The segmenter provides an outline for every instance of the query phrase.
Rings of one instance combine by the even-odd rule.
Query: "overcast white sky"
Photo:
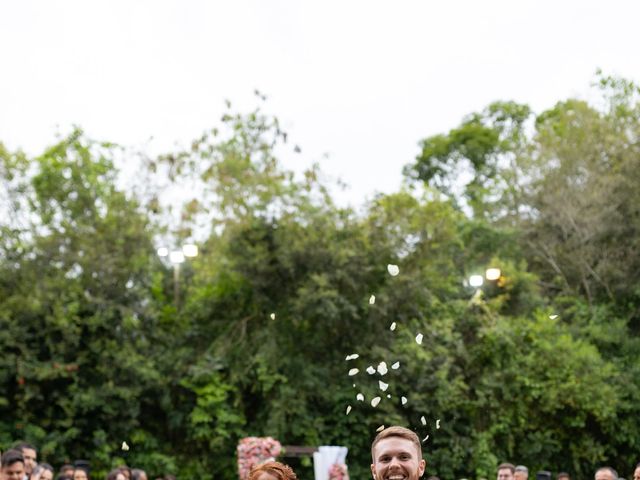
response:
[[[150,0],[10,0],[0,2],[0,142],[35,153],[54,141],[56,131],[67,132],[74,123],[84,128],[90,136],[156,152],[168,150],[177,142],[185,143],[217,124],[227,98],[241,110],[255,107],[254,88],[268,95],[267,111],[277,115],[303,154],[284,157],[286,166],[299,172],[316,160],[327,174],[346,180],[351,189],[336,195],[341,202],[357,205],[377,191],[397,191],[401,181],[401,168],[415,158],[419,139],[450,129],[466,114],[500,98],[528,103],[538,112],[569,96],[587,97],[596,68],[640,81],[640,1],[549,1],[392,1]]]

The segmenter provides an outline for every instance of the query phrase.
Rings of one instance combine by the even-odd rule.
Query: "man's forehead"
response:
[[[375,446],[374,451],[377,456],[383,453],[396,452],[406,452],[416,456],[417,452],[417,449],[415,445],[411,440],[402,437],[392,436],[380,440]]]

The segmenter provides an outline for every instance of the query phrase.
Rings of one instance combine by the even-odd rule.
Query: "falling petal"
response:
[[[370,366],[365,370],[371,375],[373,375],[374,374],[376,370],[372,367],[374,366]]]
[[[421,333],[419,333],[416,337],[415,339],[418,345],[421,345],[422,343],[423,338],[423,334]]]
[[[350,369],[348,374],[349,376],[353,376],[357,374],[359,371],[359,369],[355,368],[351,368],[353,369]]]
[[[130,447],[128,445],[125,440],[124,442],[123,440],[121,448],[124,451],[128,451]]]
[[[393,331],[395,330],[397,325],[396,322],[392,322],[391,327],[390,325],[390,330]]]
[[[436,429],[439,429],[440,427],[440,419],[437,419],[436,422]]]
[[[352,385],[354,389],[355,387],[356,389],[356,384],[355,383]]]
[[[276,315],[275,313],[271,313],[270,316],[270,317],[273,321],[274,319],[275,321]]]
[[[403,404],[404,406],[407,402],[408,401],[406,397],[402,396],[401,399],[402,406]]]
[[[551,315],[548,317],[552,320],[556,320],[554,319],[558,318],[558,315],[554,314],[555,315]]]
[[[369,300],[369,304],[371,305],[375,304],[376,297],[374,296],[376,295],[371,295]]]
[[[391,398],[391,394],[388,394],[387,397],[389,400]]]
[[[392,364],[391,368],[395,370],[396,370],[400,367],[400,363],[399,361]]]
[[[371,406],[375,408],[380,403],[381,399],[381,397],[374,397],[371,401]]]
[[[360,401],[364,401],[365,398],[363,394],[362,393],[358,393],[356,397],[357,400]]]
[[[380,375],[384,375],[388,372],[388,368],[387,367],[386,362],[383,361],[378,365],[377,370]]]
[[[376,432],[382,432],[380,431],[384,430],[385,426],[383,425],[382,425],[376,429]]]
[[[350,415],[348,414],[350,413],[352,409],[351,405],[349,405],[348,407],[347,405],[346,414],[346,415]]]
[[[379,386],[380,390],[385,391],[387,390],[389,385],[387,383],[380,381],[379,382]]]
[[[429,435],[427,435],[422,441],[423,443],[427,441],[429,439]]]
[[[359,354],[350,354],[352,355],[347,355],[345,359],[347,361],[353,360],[359,358]]]
[[[427,423],[425,418],[426,417],[422,416],[421,419],[420,419],[423,426],[426,426]]]
[[[397,276],[399,273],[399,267],[396,265],[392,264],[388,264],[387,267],[388,273],[392,276]]]

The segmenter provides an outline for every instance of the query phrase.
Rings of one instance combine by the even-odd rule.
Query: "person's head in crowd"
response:
[[[297,480],[297,476],[290,467],[279,462],[271,461],[254,467],[249,474],[249,480]]]
[[[19,449],[10,449],[3,453],[1,459],[1,464],[2,480],[22,480],[25,475],[25,465],[22,453]]]
[[[31,444],[24,442],[20,442],[13,448],[15,448],[21,451],[24,459],[24,466],[26,475],[30,476],[34,468],[37,464],[37,452],[35,447]]]
[[[497,471],[497,480],[514,480],[515,468],[513,464],[505,462],[499,465]]]
[[[29,480],[53,480],[54,475],[54,471],[52,466],[47,463],[41,463],[34,468]]]
[[[123,473],[124,477],[125,475],[125,480],[131,480],[132,474],[130,467],[129,467],[126,465],[122,465],[117,468]]]
[[[383,430],[377,434],[372,443],[371,449],[372,459],[371,470],[374,480],[382,480],[397,475],[407,480],[416,480],[422,476],[426,467],[426,462],[422,457],[422,451],[420,441],[415,432],[400,426],[393,426]]]
[[[66,463],[61,466],[58,473],[59,475],[63,475],[72,476],[75,469],[75,468],[72,464]]]
[[[63,474],[59,474],[56,478],[56,480],[73,480],[73,476],[71,475]]]
[[[114,469],[109,472],[106,478],[106,480],[126,480],[126,477],[122,469],[118,467]]]
[[[63,475],[67,476],[72,477],[75,469],[73,465],[69,464],[63,464],[60,469],[59,471],[59,475]]]
[[[528,478],[529,472],[527,467],[523,465],[519,465],[515,467],[514,476],[515,480],[528,480]]]
[[[608,466],[605,466],[600,468],[596,471],[594,476],[595,480],[618,480],[618,476],[617,472],[613,468]]]
[[[132,472],[132,480],[148,480],[147,474],[144,470],[135,468],[137,469],[132,469],[131,474]]]
[[[75,466],[72,478],[74,480],[90,480],[89,472],[88,468],[87,468],[83,466]]]
[[[570,480],[570,477],[569,473],[565,472],[561,472],[557,474],[556,480]],[[639,478],[638,480],[640,480]]]

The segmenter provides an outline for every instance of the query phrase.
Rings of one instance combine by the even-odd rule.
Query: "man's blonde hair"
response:
[[[378,433],[374,439],[371,448],[371,452],[373,463],[376,461],[374,451],[377,444],[382,440],[387,438],[396,437],[402,438],[411,441],[416,447],[418,454],[418,460],[422,460],[422,451],[419,438],[416,433],[404,427],[398,426],[392,426],[385,429]]]

